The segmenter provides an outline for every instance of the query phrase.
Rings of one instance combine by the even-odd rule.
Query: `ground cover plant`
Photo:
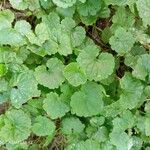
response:
[[[8,0],[1,0],[0,3],[0,103],[0,150],[150,150],[150,49],[150,0]]]

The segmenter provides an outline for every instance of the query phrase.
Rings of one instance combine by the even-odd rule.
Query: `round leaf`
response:
[[[100,113],[103,109],[103,102],[102,97],[103,99],[103,94],[104,90],[102,86],[92,82],[87,82],[86,84],[82,86],[81,90],[79,92],[75,92],[71,98],[71,100],[70,104],[72,108],[72,113],[74,113],[79,116],[83,116],[86,117],[96,115]]]
[[[78,86],[85,83],[87,79],[86,80],[86,76],[84,72],[77,63],[73,62],[74,63],[71,63],[65,67],[64,71],[64,75],[65,77],[69,82],[71,84],[74,86]]]
[[[58,94],[51,92],[51,94],[50,92],[44,100],[43,103],[44,104],[43,107],[44,109],[51,118],[54,119],[60,118],[66,114],[69,110],[69,107],[59,98]]]
[[[11,143],[11,144],[18,143],[26,139],[27,139],[30,134],[31,124],[31,120],[28,115],[21,110],[9,110],[11,111],[7,111],[5,115],[4,123],[3,127],[0,128],[0,139],[3,141]]]
[[[47,68],[44,66],[40,66],[35,69],[35,76],[38,82],[38,83],[51,89],[54,89],[59,87],[64,81],[63,71],[64,67],[63,63],[58,59],[56,58],[52,58],[48,60],[46,65],[47,67]]]
[[[54,122],[53,122],[49,119],[43,116],[39,116],[37,117],[36,117],[33,125],[32,128],[33,133],[37,135],[38,136],[46,136],[46,135],[50,136],[51,135],[52,136],[53,135],[55,130],[55,126]]]
[[[109,77],[113,72],[115,66],[114,57],[113,58],[112,54],[106,53],[101,53],[99,56],[99,49],[95,46],[94,46],[90,45],[92,46],[88,46],[83,50],[82,50],[77,59],[77,61],[81,67],[86,73],[88,77],[89,80],[93,80],[94,79],[96,81],[100,81]]]
[[[64,118],[62,121],[61,128],[63,129],[61,129],[63,133],[69,135],[74,134],[78,134],[82,133],[83,129],[84,131],[85,125],[81,123],[81,122],[78,118],[72,117],[67,117],[69,118]]]

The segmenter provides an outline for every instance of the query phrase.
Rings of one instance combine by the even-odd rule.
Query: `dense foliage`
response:
[[[1,0],[0,23],[0,124],[0,142],[1,150],[45,150],[49,149],[70,150],[150,150],[150,49],[150,0],[8,0]]]

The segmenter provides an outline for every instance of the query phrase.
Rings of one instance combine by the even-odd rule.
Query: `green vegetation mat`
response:
[[[0,150],[150,150],[150,0],[8,0],[1,0],[0,3],[0,103]]]

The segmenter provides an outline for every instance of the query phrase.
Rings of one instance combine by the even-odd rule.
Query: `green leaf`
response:
[[[11,28],[12,27],[12,23],[14,19],[14,14],[9,10],[7,9],[0,12],[0,30],[6,28]]]
[[[146,136],[150,136],[150,120],[149,116],[147,117],[146,117],[145,121],[144,125],[145,123],[145,132]]]
[[[87,26],[92,25],[95,23],[96,23],[96,22],[98,15],[96,16],[80,16],[80,18],[82,22],[83,23]]]
[[[85,31],[82,27],[76,27],[73,32],[71,37],[72,41],[73,48],[74,47],[80,46],[83,42],[84,41],[86,32]]]
[[[35,1],[29,0],[27,0],[29,9],[32,11],[37,11],[38,12],[41,7],[40,8],[40,4],[39,0],[33,0]]]
[[[42,43],[44,43],[47,39],[48,41],[49,37],[46,26],[44,23],[41,23],[37,25],[35,29],[35,33],[38,38],[38,40]]]
[[[85,3],[87,1],[85,0],[79,0],[80,2]]]
[[[3,92],[8,90],[8,82],[3,78],[1,78],[0,81],[0,92]]]
[[[120,92],[120,96],[119,100],[114,102],[109,105],[105,106],[104,110],[103,115],[109,117],[114,117],[119,114],[126,110],[127,109],[131,109],[139,107],[145,100],[145,97],[143,95],[144,86],[143,85],[140,81],[133,77],[132,76],[130,73],[126,73],[122,79],[121,78],[120,83],[121,89],[117,90]]]
[[[53,89],[57,88],[64,82],[64,78],[63,74],[64,66],[62,62],[57,58],[52,58],[47,61],[46,66],[42,65],[43,66],[38,66],[35,70],[35,76],[38,82],[38,83],[51,89]]]
[[[108,129],[104,126],[100,126],[102,127],[98,128],[97,132],[92,135],[92,139],[100,143],[103,142],[105,142],[107,139],[108,141],[109,135]]]
[[[103,143],[101,143],[101,147],[99,147],[103,150],[116,150],[116,147],[109,142],[111,141],[107,141]]]
[[[52,92],[48,94],[47,95],[43,102],[43,107],[44,109],[51,118],[54,119],[60,118],[64,116],[69,110],[69,107],[64,103],[62,99],[61,100],[57,93],[54,93]]]
[[[40,91],[39,91],[37,86],[38,84],[36,80],[32,71],[27,71],[25,72],[24,72],[18,75],[18,76],[13,86],[14,86],[11,90],[11,94],[10,96],[11,102],[14,107],[19,108],[25,103],[29,100],[34,97],[39,97],[40,95]]]
[[[7,70],[6,66],[4,64],[0,64],[0,77],[4,76],[6,74]]]
[[[58,6],[63,8],[67,8],[73,6],[76,2],[76,0],[53,0],[54,3]]]
[[[132,73],[134,77],[135,77],[142,80],[146,80],[146,77],[150,77],[150,55],[148,54],[145,54],[141,55],[138,59],[136,65],[132,68],[134,69]]]
[[[149,0],[146,0],[142,1],[144,0],[139,0],[135,3],[137,4],[137,8],[139,12],[139,15],[142,19],[144,25],[147,26],[145,25],[150,25],[150,12],[149,14],[150,10],[150,4]]]
[[[135,67],[137,63],[138,58],[143,54],[146,54],[146,51],[143,47],[135,46],[131,49],[130,53],[127,54],[125,58],[125,63],[126,65],[132,67],[130,68],[135,68]]]
[[[104,43],[109,43],[109,40],[112,35],[111,30],[109,27],[107,27],[102,31],[102,35],[101,36]]]
[[[116,28],[114,29],[118,29],[118,27],[122,27],[128,30],[131,26],[132,27],[135,22],[134,17],[134,15],[133,14],[128,11],[130,10],[128,10],[124,7],[119,7],[116,12],[115,15],[114,15],[112,20],[113,24],[111,27],[112,29]]]
[[[135,37],[136,37],[136,41],[139,41],[142,45],[146,45],[150,44],[150,35],[146,34],[144,30],[141,30],[134,28],[133,27],[132,31]]]
[[[43,57],[46,55],[51,55],[57,53],[57,44],[56,43],[49,40],[47,41],[45,41],[41,46],[33,45],[29,45],[28,48],[29,49],[34,53]]]
[[[59,55],[60,54],[66,56],[69,54],[72,54],[72,50],[71,39],[69,35],[65,33],[62,34],[60,31],[58,35],[59,39],[58,40],[60,44],[58,48]]]
[[[44,0],[39,0],[41,6],[45,9],[49,9],[54,5],[52,1],[53,0],[48,0],[42,1]]]
[[[124,28],[121,27],[119,28],[115,31],[115,35],[111,37],[109,42],[111,46],[112,49],[116,51],[119,55],[123,55],[129,52],[133,46],[135,42],[135,40],[131,33],[126,31]]]
[[[101,18],[108,18],[110,15],[110,10],[108,6],[102,1],[102,4],[100,12],[96,14]]]
[[[26,42],[22,35],[14,29],[10,28],[6,28],[1,30],[0,31],[0,45],[6,45],[17,46],[21,46],[25,44]]]
[[[6,112],[5,116],[4,123],[3,127],[0,128],[0,138],[2,141],[9,142],[11,144],[19,143],[20,142],[28,138],[30,134],[31,124],[31,120],[28,115],[21,110],[17,110],[13,109],[14,110],[10,110]]]
[[[17,31],[23,35],[26,35],[27,36],[31,31],[32,33],[31,29],[31,25],[26,21],[24,20],[20,20],[15,23],[15,27],[14,27]]]
[[[33,123],[32,129],[33,133],[37,135],[38,136],[47,136],[45,135],[53,136],[55,130],[55,126],[54,122],[53,122],[49,119],[46,117],[42,116],[38,116],[35,118],[34,125]]]
[[[83,125],[82,123],[78,118],[74,117],[66,117],[68,118],[64,118],[62,121],[61,126],[62,133],[68,135],[74,134],[78,134],[82,133],[85,127],[84,123]]]
[[[82,50],[77,59],[77,61],[81,67],[86,73],[89,80],[101,81],[102,80],[108,78],[108,76],[112,74],[114,69],[115,64],[114,59],[114,58],[111,54],[107,53],[103,53],[99,54],[99,50],[96,46],[92,46],[91,44],[91,46],[87,46],[86,48]]]
[[[69,32],[70,31],[74,28],[75,28],[76,24],[74,20],[71,18],[67,18],[67,17],[61,21],[61,26],[63,31],[65,31],[65,30]]]
[[[35,44],[41,46],[42,46],[42,43],[43,45],[45,41],[49,39],[49,36],[46,25],[43,23],[41,23],[37,25],[35,29],[35,34],[32,32],[28,32],[26,35],[29,40],[31,44]]]
[[[105,0],[106,4],[111,5],[109,4],[121,6],[130,5],[134,3],[135,3],[136,0]]]
[[[132,141],[128,135],[124,132],[120,132],[119,130],[114,130],[110,135],[110,139],[111,143],[117,147],[117,150],[127,150],[131,149],[132,145]]]
[[[101,116],[99,117],[92,117],[90,120],[90,124],[95,127],[98,127],[104,124],[105,120],[105,117]]]
[[[61,21],[60,20],[59,16],[55,13],[51,13],[48,15],[44,15],[42,19],[45,24],[47,28],[47,31],[49,35],[49,40],[51,44],[51,48],[53,49],[60,54],[66,56],[69,54],[72,54],[73,48],[74,47],[80,46],[84,40],[85,36],[85,30],[81,27],[76,27],[75,21],[71,18],[67,18],[67,17]]]
[[[140,81],[135,78],[130,75],[132,74],[128,74],[126,73],[124,77],[120,80],[120,84],[122,89],[122,95],[121,93],[119,101],[122,108],[126,108],[127,110],[127,108],[132,109],[136,107],[137,107],[140,102],[143,102],[142,96],[143,92],[143,89],[144,87]]]
[[[147,113],[148,116],[150,113],[150,102],[148,101],[145,105],[144,111]],[[147,96],[148,95],[149,96],[150,91],[149,93],[150,90],[150,86],[148,86],[145,88],[146,92],[148,92]]]
[[[72,108],[72,113],[77,115],[78,116],[82,116],[86,117],[96,115],[100,113],[103,109],[103,102],[102,97],[103,99],[103,93],[105,92],[102,86],[92,82],[87,82],[86,84],[82,86],[81,90],[79,92],[75,92],[71,98],[71,100],[70,104]]]
[[[75,39],[77,37],[74,37],[75,31],[76,30],[75,26],[75,22],[74,20],[70,18],[67,18],[63,19],[60,23],[60,19],[58,15],[54,13],[50,13],[48,16],[44,16],[43,19],[43,21],[47,27],[47,29],[49,36],[49,41],[51,42],[52,48],[54,48],[60,54],[66,56],[69,54],[72,54],[73,47],[72,42],[72,40],[76,40],[78,46],[82,41],[83,41],[84,36],[81,37],[81,40],[83,40],[79,42]],[[82,30],[81,32],[83,32]]]
[[[28,150],[28,148],[29,146],[27,142],[21,142],[23,143],[13,144],[7,143],[6,146],[7,150],[20,150],[18,149],[23,150]]]
[[[9,91],[4,91],[6,92],[0,93],[0,104],[5,104],[6,101],[7,103],[10,98],[10,94]]]
[[[64,75],[65,77],[69,82],[71,84],[74,86],[78,86],[85,83],[87,80],[86,76],[84,72],[76,62],[73,62],[71,63],[65,67],[64,71]]]
[[[132,150],[140,150],[142,148],[143,142],[143,141],[140,137],[136,136],[132,136],[132,140],[130,141],[132,141],[132,145],[133,145],[131,149]]]
[[[119,114],[124,111],[125,108],[120,106],[120,101],[118,101],[111,103],[111,104],[104,107],[104,110],[102,114],[107,117],[113,117],[113,118],[117,116]]]
[[[73,16],[75,12],[75,7],[73,7],[75,6],[66,8],[58,7],[57,6],[56,10],[59,15],[63,17],[68,17],[73,18]]]
[[[86,0],[86,2],[84,3],[80,3],[77,5],[77,9],[78,13],[82,16],[88,16],[92,15],[92,16],[96,15],[99,10],[100,12],[100,10],[102,6],[102,1],[100,0]]]
[[[51,33],[51,30],[54,29],[55,29],[60,26],[60,18],[58,14],[54,12],[53,12],[48,15],[44,15],[42,18],[42,22],[46,24],[48,32]]]
[[[116,117],[113,121],[113,123],[114,129],[122,131],[126,131],[124,130],[129,129],[133,127],[135,123],[135,119],[133,113],[132,115],[131,111],[127,110],[128,111],[124,111],[120,116],[121,117]]]
[[[17,60],[16,56],[16,53],[15,52],[7,51],[1,51],[0,54],[0,63],[7,64],[12,63],[16,63],[16,58]]]
[[[89,139],[85,141],[81,141],[76,144],[75,146],[75,143],[72,147],[73,149],[74,150],[100,150],[100,144],[97,142],[93,140]],[[72,150],[72,149],[66,149],[68,150]]]
[[[24,10],[28,8],[28,0],[17,0],[19,1],[13,0],[9,0],[11,5],[12,5],[13,8],[20,10]]]
[[[29,113],[33,116],[36,117],[34,116],[38,116],[42,114],[43,114],[44,110],[43,109],[43,99],[41,98],[36,98],[29,100],[27,104],[23,106],[24,111]]]
[[[39,0],[33,0],[35,1],[29,0],[16,0],[18,1],[14,0],[10,0],[10,3],[14,9],[21,10],[25,10],[29,8],[31,11],[38,10],[40,7]]]
[[[69,106],[70,104],[70,102],[72,94],[76,91],[76,88],[72,86],[68,83],[63,83],[65,84],[61,85],[60,89],[62,93],[61,92],[60,98],[64,100],[63,101],[67,103]]]

